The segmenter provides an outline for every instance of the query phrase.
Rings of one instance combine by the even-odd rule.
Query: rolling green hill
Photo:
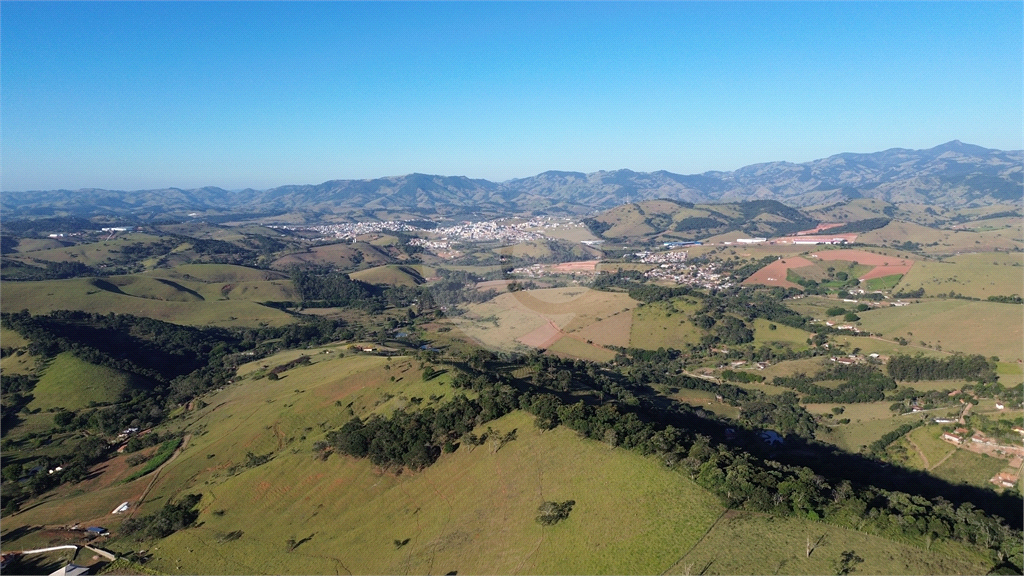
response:
[[[70,353],[61,353],[50,362],[32,392],[34,399],[29,405],[30,409],[48,410],[59,407],[73,411],[88,407],[91,403],[104,404],[116,402],[123,391],[131,387],[136,377],[128,373],[102,366],[91,364],[74,356]]]

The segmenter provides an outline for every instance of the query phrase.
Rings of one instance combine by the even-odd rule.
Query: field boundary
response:
[[[728,514],[730,518],[739,516],[739,512],[728,508],[726,508],[715,521],[695,543],[682,555],[663,572],[660,576],[664,576],[675,567],[699,545],[715,528]]]

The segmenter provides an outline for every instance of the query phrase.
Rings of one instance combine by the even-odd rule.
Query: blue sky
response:
[[[130,3],[3,2],[0,14],[0,136],[2,140],[2,189],[199,187],[258,188],[419,172],[501,180],[553,170],[665,170],[688,174],[777,160],[801,162],[843,152],[871,152],[894,147],[927,148],[955,139],[992,148],[1021,149],[1024,120],[1023,3],[868,3],[334,3]]]

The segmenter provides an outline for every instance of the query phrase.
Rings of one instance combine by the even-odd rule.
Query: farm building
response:
[[[963,443],[963,437],[958,434],[954,433],[946,432],[941,435],[942,440],[958,445]]]
[[[69,564],[51,573],[49,576],[80,576],[88,574],[90,572],[90,568],[76,565],[74,564]]]
[[[1015,486],[1019,480],[1019,476],[1004,472],[1000,472],[989,481],[995,484],[1007,488],[1011,488]]]

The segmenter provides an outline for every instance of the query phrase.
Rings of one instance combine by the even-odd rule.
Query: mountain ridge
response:
[[[752,164],[729,172],[715,171],[686,175],[666,171],[638,172],[626,169],[588,173],[552,170],[529,177],[496,182],[466,177],[415,173],[362,180],[333,179],[319,184],[291,184],[263,190],[245,189],[232,192],[215,186],[127,191],[95,189],[4,192],[0,207],[7,219],[63,215],[90,216],[109,215],[145,219],[201,213],[205,216],[243,211],[262,214],[300,212],[312,215],[336,215],[360,211],[454,214],[500,212],[584,214],[628,202],[661,198],[691,202],[728,202],[744,200],[774,200],[799,207],[834,203],[861,196],[897,203],[926,203],[953,207],[1002,203],[1019,204],[1024,198],[1024,151],[1000,151],[954,140],[926,150],[894,148],[872,153],[843,153],[802,163],[780,161]]]

